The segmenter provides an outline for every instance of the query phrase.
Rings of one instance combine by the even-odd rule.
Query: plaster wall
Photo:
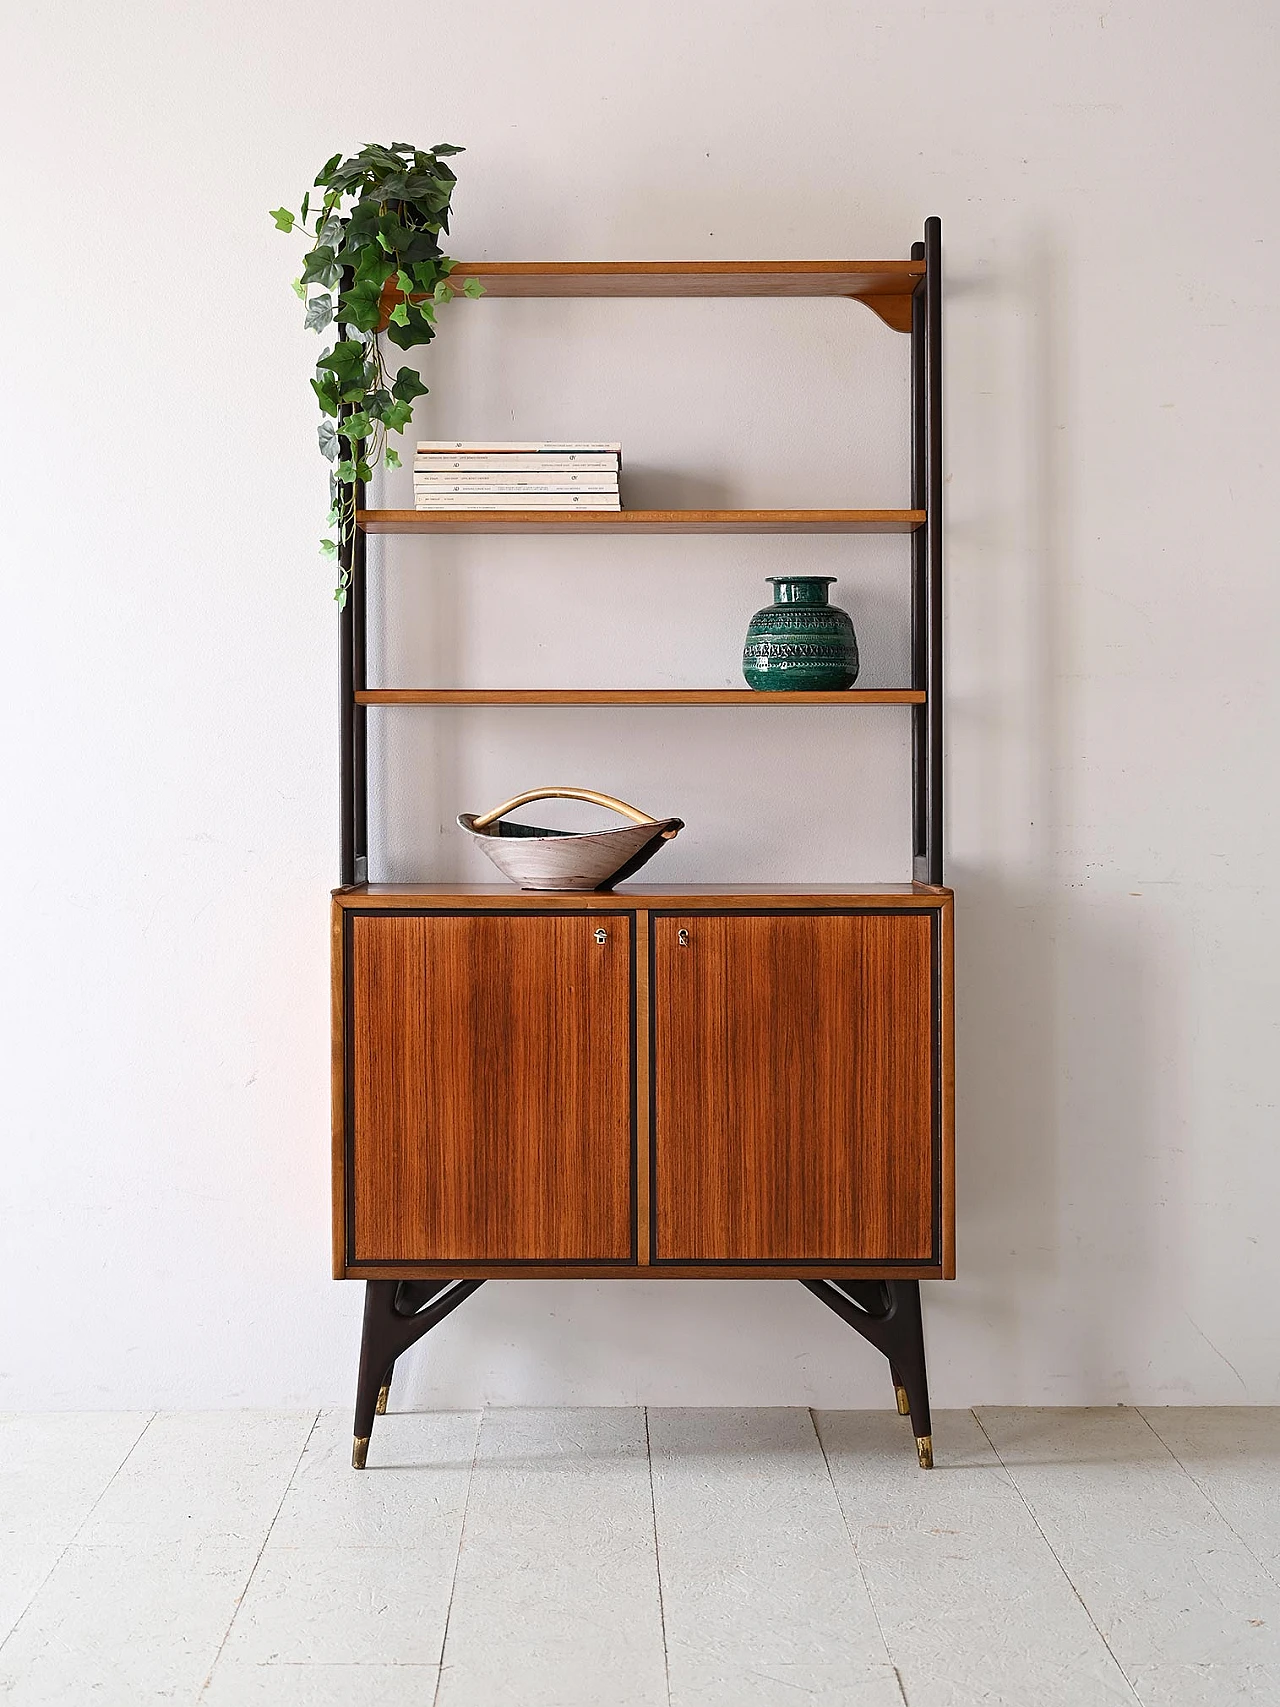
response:
[[[929,1287],[925,1311],[937,1402],[1280,1401],[1273,1301],[1277,1293],[1275,639],[1280,603],[1266,471],[1277,459],[1273,7],[1171,1],[902,5],[897,0],[393,7],[224,4],[24,7],[6,21],[4,292],[6,843],[0,1404],[92,1407],[346,1402],[354,1377],[361,1288],[328,1281],[328,890],[336,876],[336,637],[328,570],[314,554],[325,502],[307,375],[318,351],[289,288],[299,254],[270,224],[335,149],[399,137],[463,142],[453,252],[491,259],[905,256],[929,213],[943,217],[947,287],[949,877],[958,894],[958,1282]],[[483,303],[454,305],[411,436],[621,437],[632,505],[907,503],[906,341],[845,302]],[[907,717],[887,707],[857,712],[374,713],[374,836],[381,876],[482,876],[451,821],[543,780],[578,780],[688,821],[660,867],[670,881],[838,880],[908,876]],[[375,677],[387,684],[733,685],[744,624],[780,566],[834,574],[863,641],[865,685],[904,680],[908,544],[899,538],[394,542],[375,554]],[[425,1403],[883,1404],[882,1366],[794,1283],[492,1284],[408,1362],[406,1397]]]

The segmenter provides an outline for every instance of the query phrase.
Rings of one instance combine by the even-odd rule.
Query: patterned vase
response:
[[[837,578],[820,576],[779,576],[768,578],[774,589],[774,604],[756,612],[749,625],[743,655],[743,673],[750,688],[765,691],[839,691],[851,688],[860,670],[856,635],[850,617],[841,609],[828,605],[828,587]]]

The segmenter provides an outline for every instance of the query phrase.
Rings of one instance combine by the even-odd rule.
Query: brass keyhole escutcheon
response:
[[[678,946],[684,948],[689,946],[689,931],[685,928],[679,928],[677,936]]]
[[[607,932],[603,927],[599,927],[594,931],[595,941],[599,944],[604,944],[607,939]]]

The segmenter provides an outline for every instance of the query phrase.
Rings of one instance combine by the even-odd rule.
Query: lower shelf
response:
[[[759,691],[748,689],[365,689],[354,692],[357,705],[431,704],[537,706],[602,705],[746,705],[776,709],[809,705],[840,706],[924,704],[927,696],[922,689],[853,689],[837,692]]]

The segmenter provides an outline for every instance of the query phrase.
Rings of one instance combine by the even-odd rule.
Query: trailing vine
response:
[[[429,391],[414,368],[402,365],[391,379],[384,362],[382,336],[403,351],[433,341],[437,308],[458,293],[451,277],[454,262],[440,250],[440,233],[447,234],[455,176],[446,159],[464,150],[445,143],[424,151],[403,143],[368,145],[348,160],[336,153],[318,173],[313,189],[303,194],[298,215],[282,207],[271,212],[278,231],[300,231],[312,241],[294,290],[306,306],[305,327],[323,334],[333,324],[338,339],[318,360],[311,384],[323,415],[318,428],[319,448],[331,464],[329,525],[335,535],[321,540],[321,553],[340,567],[335,597],[341,610],[346,601],[355,528],[355,483],[369,480],[376,466],[399,467],[402,462],[387,435],[403,433],[411,418],[415,399]],[[482,295],[480,281],[470,278],[459,288],[468,298]]]

